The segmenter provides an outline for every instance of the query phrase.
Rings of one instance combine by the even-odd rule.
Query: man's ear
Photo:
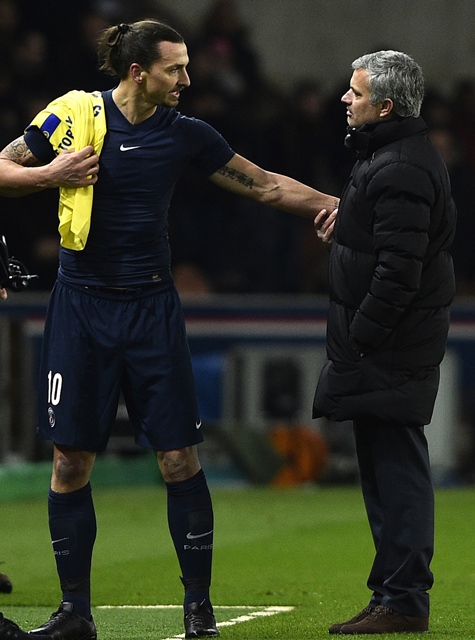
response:
[[[137,83],[141,83],[142,81],[142,72],[143,70],[141,66],[137,63],[133,63],[130,67],[130,74],[133,80],[137,82]]]
[[[388,118],[388,117],[393,115],[393,112],[394,104],[391,98],[387,98],[382,101],[381,106],[380,117],[383,118]]]

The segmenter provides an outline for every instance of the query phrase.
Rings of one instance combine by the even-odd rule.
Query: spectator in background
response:
[[[239,16],[236,0],[216,0],[210,7],[204,18],[198,35],[191,47],[192,58],[196,57],[201,60],[200,68],[202,75],[197,77],[197,81],[203,84],[213,83],[225,95],[242,106],[249,102],[254,103],[257,90],[262,91],[262,83],[264,79],[260,69],[260,62],[257,55],[248,40],[248,28]]]

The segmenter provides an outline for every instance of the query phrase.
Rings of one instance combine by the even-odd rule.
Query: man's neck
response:
[[[157,106],[149,103],[144,102],[141,94],[131,89],[125,82],[121,82],[116,89],[113,90],[112,95],[115,104],[129,122],[134,125],[139,124],[149,118],[155,113]]]

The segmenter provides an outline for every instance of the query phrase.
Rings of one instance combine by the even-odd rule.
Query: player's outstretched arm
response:
[[[289,177],[266,171],[236,153],[226,165],[210,176],[211,180],[220,187],[284,211],[306,217],[315,218],[322,209],[333,211],[338,207],[339,199],[331,195],[322,193]]]
[[[49,188],[63,187],[68,188],[74,188],[92,185],[97,181],[98,165],[98,158],[92,146],[88,146],[79,151],[65,151],[57,155],[54,160],[45,165],[41,164],[28,147],[23,136],[21,136],[6,146],[0,154],[0,195],[10,197],[18,197]]]

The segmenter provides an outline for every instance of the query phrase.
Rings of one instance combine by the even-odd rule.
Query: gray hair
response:
[[[394,106],[394,112],[401,117],[419,117],[424,94],[424,79],[421,67],[408,55],[398,51],[386,50],[363,55],[352,62],[352,69],[364,69],[368,71],[370,95],[370,101],[374,106],[387,98],[392,99]]]

